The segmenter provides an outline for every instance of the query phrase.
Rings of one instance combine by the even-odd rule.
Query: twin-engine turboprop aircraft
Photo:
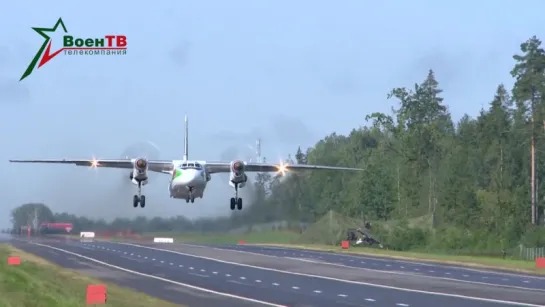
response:
[[[78,166],[103,167],[111,168],[130,169],[129,179],[138,187],[138,194],[133,196],[133,207],[145,207],[146,201],[145,195],[142,195],[142,186],[148,184],[148,171],[167,174],[171,176],[169,187],[170,197],[177,199],[185,199],[187,203],[193,203],[196,198],[203,198],[207,184],[211,179],[211,175],[217,173],[229,173],[229,185],[235,189],[235,195],[230,200],[230,209],[242,210],[242,198],[238,196],[239,189],[244,187],[248,179],[246,172],[278,172],[283,174],[291,170],[331,170],[354,171],[363,171],[363,169],[314,165],[297,165],[258,163],[254,163],[237,160],[229,162],[214,162],[188,159],[188,120],[186,115],[185,120],[184,147],[184,155],[182,160],[148,160],[144,158],[120,159],[68,159],[8,160],[14,163],[40,163],[63,164],[73,164]]]

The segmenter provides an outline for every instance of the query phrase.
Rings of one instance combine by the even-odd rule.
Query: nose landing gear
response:
[[[193,187],[189,187],[189,194],[186,199],[186,203],[190,203],[188,202],[194,203],[194,199],[195,200],[192,194],[193,190]]]

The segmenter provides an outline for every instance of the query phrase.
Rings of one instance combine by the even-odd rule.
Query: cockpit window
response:
[[[200,163],[194,162],[190,162],[188,163],[184,163],[180,165],[180,168],[185,169],[193,169],[202,170],[203,168],[203,167]]]

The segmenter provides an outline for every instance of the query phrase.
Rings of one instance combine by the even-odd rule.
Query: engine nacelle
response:
[[[132,183],[136,185],[140,184],[144,185],[147,184],[148,180],[147,169],[148,171],[148,164],[147,160],[142,158],[139,158],[134,160],[134,165],[133,169],[129,175],[129,177]]]
[[[236,185],[240,188],[244,187],[245,183],[247,182],[248,178],[244,171],[245,166],[243,162],[241,161],[232,161],[230,167],[231,171],[230,174],[229,183],[233,188]]]

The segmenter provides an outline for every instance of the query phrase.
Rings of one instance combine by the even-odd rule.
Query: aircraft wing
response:
[[[31,160],[14,159],[8,161],[12,163],[30,163],[53,164],[72,164],[77,166],[100,167],[126,169],[132,169],[134,166],[134,159],[39,159]],[[171,171],[173,168],[173,161],[169,160],[148,160],[148,170],[156,172],[160,172]]]
[[[310,165],[296,164],[292,165],[286,164],[252,163],[245,162],[245,171],[250,172],[283,172],[287,171],[310,170],[350,171],[364,171],[364,169],[356,168],[340,167],[317,165]],[[230,165],[232,164],[229,162],[206,162],[206,168],[207,172],[212,173],[229,173],[231,170]]]

